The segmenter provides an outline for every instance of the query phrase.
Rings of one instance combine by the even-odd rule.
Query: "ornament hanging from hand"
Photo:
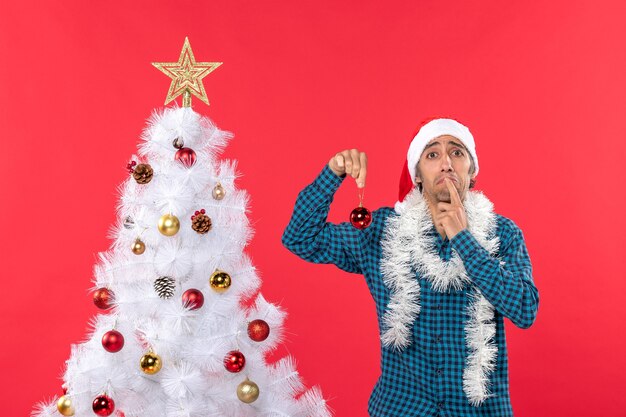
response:
[[[356,228],[360,230],[367,228],[371,224],[372,218],[372,214],[367,208],[363,207],[364,192],[364,188],[360,188],[362,189],[358,189],[360,202],[358,207],[353,210],[350,215],[350,221],[352,225]]]

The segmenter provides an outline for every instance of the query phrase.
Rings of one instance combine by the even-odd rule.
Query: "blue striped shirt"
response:
[[[458,253],[472,282],[495,309],[496,334],[494,341],[498,349],[496,367],[490,375],[489,387],[492,395],[479,406],[471,406],[463,390],[463,374],[468,352],[465,337],[464,326],[468,319],[467,306],[471,302],[467,286],[459,291],[439,292],[433,290],[429,281],[416,274],[421,286],[420,302],[421,310],[413,325],[413,343],[400,352],[381,345],[381,374],[367,403],[370,416],[382,417],[429,416],[512,416],[509,392],[507,353],[503,317],[509,318],[517,327],[528,328],[535,321],[540,296],[532,278],[532,268],[522,232],[512,220],[496,214],[500,246],[497,256],[491,256],[466,228],[449,240],[441,237],[433,225],[430,233],[437,238],[436,249],[443,260],[448,262],[454,250]],[[314,181],[299,193],[291,219],[282,236],[282,242],[285,247],[304,260],[315,263],[333,264],[344,271],[363,275],[375,302],[380,330],[382,317],[390,298],[390,291],[384,284],[380,270],[382,250],[380,245],[387,217],[397,215],[392,207],[382,207],[374,211],[372,224],[364,230],[358,230],[348,222],[334,224],[326,221],[334,194],[345,178],[337,176],[326,165]]]

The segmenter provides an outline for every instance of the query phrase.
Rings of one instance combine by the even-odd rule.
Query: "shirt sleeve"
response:
[[[498,311],[513,322],[517,326],[524,329],[530,327],[535,320],[538,308],[539,298],[538,291],[533,281],[531,263],[521,230],[511,222],[512,226],[507,225],[505,232],[501,237],[501,245],[499,251],[499,258],[491,256],[487,250],[483,248],[468,229],[464,229],[452,238],[451,244],[463,261],[466,270],[470,278],[485,297],[494,307]]]
[[[316,179],[299,193],[295,205],[291,218],[282,236],[282,244],[290,251],[306,261],[323,264],[333,264],[346,272],[363,274],[357,257],[358,247],[358,237],[353,226],[348,222],[334,224],[326,221],[334,194],[345,178],[345,173],[342,177],[338,176],[326,165]]]

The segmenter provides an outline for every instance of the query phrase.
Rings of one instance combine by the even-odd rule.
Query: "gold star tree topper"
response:
[[[203,84],[202,79],[222,64],[222,62],[196,62],[188,39],[186,36],[180,55],[178,62],[164,63],[153,63],[151,64],[172,79],[165,103],[166,105],[180,95],[183,94],[183,107],[191,107],[191,93],[208,105],[209,103]]]

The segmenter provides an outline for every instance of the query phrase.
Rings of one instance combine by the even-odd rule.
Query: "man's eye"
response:
[[[452,152],[457,156],[463,156],[463,152],[459,150],[456,150]]]
[[[427,157],[427,158],[431,158],[431,155],[436,155],[436,152],[432,152],[428,154]]]

